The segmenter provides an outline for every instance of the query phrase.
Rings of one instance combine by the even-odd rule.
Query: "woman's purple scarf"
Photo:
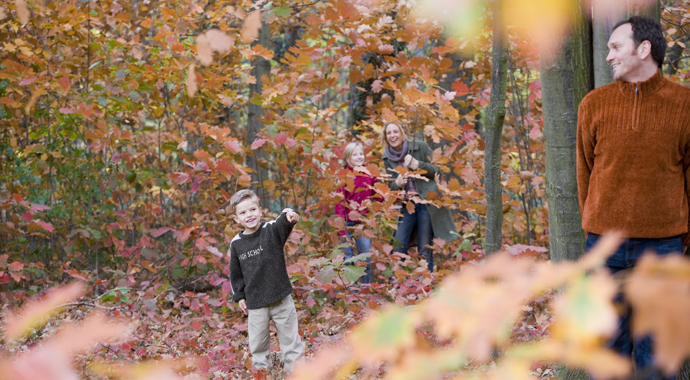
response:
[[[402,149],[396,150],[389,145],[386,145],[385,150],[386,156],[393,161],[401,165],[405,157],[408,153],[408,141],[404,141],[403,144]]]

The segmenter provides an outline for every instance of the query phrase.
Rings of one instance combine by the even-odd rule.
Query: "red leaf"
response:
[[[69,77],[65,76],[63,76],[58,79],[58,83],[65,91],[69,90],[71,82],[70,81]]]
[[[529,135],[532,140],[536,140],[538,139],[540,135],[540,131],[539,127],[535,127],[531,129]]]
[[[196,330],[201,330],[202,326],[201,323],[197,322],[192,322],[191,324],[190,322],[190,327]],[[197,302],[198,304],[198,301]]]
[[[28,211],[23,214],[23,220],[27,222],[30,222],[33,218],[32,214]]]
[[[190,236],[192,231],[195,228],[191,227],[183,230],[175,230],[174,235],[178,243],[183,243],[188,240]]]
[[[38,221],[38,224],[45,230],[49,232],[53,232],[54,230],[54,228],[51,223],[40,221]]]
[[[456,96],[463,96],[469,94],[469,89],[465,83],[461,82],[453,82],[451,86],[454,91],[456,92]]]
[[[35,83],[36,78],[35,76],[31,76],[33,77],[26,78],[19,82],[21,83],[18,83],[22,86],[24,86],[32,84],[34,81]]]
[[[203,181],[204,179],[201,177],[196,177],[193,182],[192,185],[192,190],[191,188],[192,193],[196,193],[199,189],[200,185]]]
[[[12,196],[16,203],[20,203],[24,201],[24,197],[23,195],[14,193]]]
[[[63,108],[59,108],[60,113],[65,114],[71,114],[75,113],[75,112],[74,108],[70,108],[64,107]]]
[[[24,264],[17,261],[14,262],[8,265],[8,269],[11,271],[16,272],[18,272],[22,270],[24,266]]]
[[[265,139],[257,139],[252,143],[251,148],[253,150],[259,149],[260,148],[265,144],[267,140]]]
[[[276,135],[275,140],[276,143],[285,145],[288,147],[293,147],[296,143],[297,142],[293,139],[289,138],[287,133],[285,132],[281,132]]]
[[[177,173],[172,173],[171,176],[173,180],[177,185],[181,185],[186,183],[190,181],[191,177],[189,174],[182,172],[175,172]]]
[[[226,148],[230,150],[233,154],[239,153],[242,149],[237,140],[233,139],[227,141],[222,145]]]
[[[160,228],[159,228],[150,232],[150,235],[155,238],[156,238],[164,234],[169,231],[173,230],[173,228],[167,227],[162,227]]]
[[[308,307],[313,307],[315,305],[315,301],[311,296],[307,298],[306,303]]]
[[[41,211],[49,210],[52,209],[48,206],[43,205],[39,204],[31,203],[29,206],[30,211],[33,213],[35,213]]]

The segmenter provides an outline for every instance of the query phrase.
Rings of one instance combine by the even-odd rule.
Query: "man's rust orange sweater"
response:
[[[599,234],[614,230],[622,232],[627,238],[664,238],[683,234],[683,245],[690,245],[689,223],[690,168],[690,89],[667,80],[658,71],[652,78],[640,83],[615,82],[592,91],[584,98],[579,107],[577,138],[577,175],[580,211],[584,230]]]

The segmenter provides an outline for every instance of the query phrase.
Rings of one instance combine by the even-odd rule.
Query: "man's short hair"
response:
[[[242,202],[249,199],[253,200],[257,204],[259,203],[259,199],[257,195],[253,191],[249,189],[244,189],[237,192],[231,197],[230,204],[231,214],[235,214],[236,210],[236,206]]]
[[[635,46],[636,48],[644,41],[649,41],[651,45],[651,56],[660,68],[664,62],[667,45],[660,23],[653,19],[648,17],[637,16],[633,16],[628,19],[619,22],[613,27],[613,31],[623,24],[631,24]]]

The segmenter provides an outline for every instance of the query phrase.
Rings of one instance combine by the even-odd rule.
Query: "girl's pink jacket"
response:
[[[377,183],[377,179],[363,172],[356,171],[348,165],[346,169],[350,172],[348,175],[354,175],[354,187],[352,191],[346,185],[337,190],[345,197],[335,207],[335,214],[344,218],[346,222],[352,222],[359,223],[359,221],[354,221],[350,219],[349,214],[352,211],[356,211],[362,215],[367,215],[368,209],[360,207],[364,200],[369,199],[377,201],[382,201],[381,197],[373,190],[373,186]],[[345,236],[347,232],[343,230],[339,234]]]

